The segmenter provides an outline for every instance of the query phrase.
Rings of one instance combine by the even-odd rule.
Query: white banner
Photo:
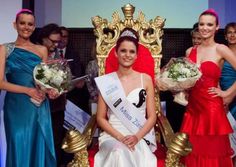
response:
[[[68,130],[69,129],[75,129],[79,131],[80,133],[84,133],[83,132],[91,116],[84,111],[73,103],[71,101],[67,100],[65,113],[64,124],[63,126]]]

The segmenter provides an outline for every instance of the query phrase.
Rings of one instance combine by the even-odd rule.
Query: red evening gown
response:
[[[188,167],[232,167],[232,161],[230,157],[233,152],[230,146],[229,137],[228,138],[229,133],[232,133],[232,129],[228,121],[224,107],[222,98],[218,97],[213,97],[207,92],[210,87],[217,87],[219,79],[221,74],[221,70],[218,65],[213,62],[209,61],[201,62],[200,69],[202,72],[201,78],[197,81],[195,85],[190,91],[189,98],[189,102],[187,106],[182,125],[181,130],[189,135],[193,150],[185,159],[185,165]],[[197,49],[193,48],[189,56],[190,59],[194,62],[196,62]]]

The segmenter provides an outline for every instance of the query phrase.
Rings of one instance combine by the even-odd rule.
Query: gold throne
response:
[[[155,76],[157,76],[160,71],[160,64],[162,56],[162,43],[163,29],[165,21],[162,17],[158,16],[152,20],[148,21],[145,20],[145,15],[140,11],[136,20],[132,17],[136,8],[130,4],[126,4],[122,9],[124,15],[124,19],[121,19],[118,12],[114,12],[112,16],[112,21],[108,23],[107,19],[104,19],[99,16],[92,17],[92,22],[94,26],[94,33],[96,37],[96,49],[97,57],[99,68],[99,75],[104,75],[106,67],[106,60],[110,52],[114,46],[122,30],[127,27],[132,28],[138,32],[140,40],[140,44],[147,48],[150,52],[152,57],[154,60],[154,66]],[[168,121],[162,112],[159,96],[159,92],[157,88],[155,88],[156,114],[157,112],[156,134],[158,143],[161,143],[161,138],[163,139],[166,150],[165,165],[167,167],[180,167],[185,166],[180,162],[180,158],[187,155],[191,150],[191,146],[188,140],[188,136],[183,133],[174,133]],[[66,136],[62,147],[65,151],[70,153],[74,153],[74,160],[66,166],[70,167],[86,167],[90,166],[88,158],[89,158],[88,148],[91,144],[96,127],[96,118],[93,114],[83,133],[73,130],[68,131]]]

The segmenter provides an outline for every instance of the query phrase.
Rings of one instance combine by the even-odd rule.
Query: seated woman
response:
[[[156,121],[156,117],[154,101],[154,89],[151,77],[149,75],[135,71],[132,67],[137,57],[138,47],[138,37],[135,31],[126,27],[122,32],[116,44],[116,55],[119,63],[119,67],[117,71],[97,78],[95,80],[100,92],[98,99],[97,122],[103,131],[100,135],[99,140],[99,150],[95,157],[94,167],[108,167],[117,166],[122,167],[126,166],[135,167],[157,167],[157,161],[155,155],[151,152],[156,150],[156,146],[155,135],[153,129]]]

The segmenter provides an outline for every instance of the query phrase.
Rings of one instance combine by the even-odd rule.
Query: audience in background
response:
[[[236,79],[236,71],[231,64],[227,61],[225,61],[222,70],[220,84],[222,90],[232,89],[234,86]],[[225,39],[227,40],[228,46],[231,49],[235,56],[236,58],[236,23],[234,22],[227,24],[225,28]],[[229,105],[228,108],[235,119],[236,119],[236,100],[234,97],[236,93],[231,92],[234,93],[230,95],[229,98],[225,98],[224,101],[226,105]]]
[[[54,100],[50,100],[51,113],[52,117],[53,129],[54,135],[55,147],[57,158],[58,166],[62,165],[66,165],[70,161],[72,160],[72,155],[69,155],[61,149],[61,145],[66,131],[63,127],[64,119],[64,114],[67,98],[71,101],[86,112],[88,112],[88,97],[86,99],[86,95],[88,96],[88,93],[86,93],[86,88],[83,80],[76,83],[73,89],[66,94],[60,96]],[[69,46],[69,30],[65,27],[60,27],[56,24],[52,23],[47,25],[46,25],[40,29],[38,42],[43,45],[46,46],[50,54],[49,55],[50,59],[68,59],[68,63],[70,67],[72,74],[72,78],[76,78],[84,75],[84,69],[82,64],[80,61],[79,53]]]
[[[57,162],[58,166],[62,165],[63,163],[63,156],[64,152],[61,148],[62,142],[65,135],[65,129],[63,128],[64,118],[64,114],[66,102],[66,96],[67,95],[63,94],[57,98],[53,100],[50,100],[50,104],[52,121],[53,130],[54,142],[56,154]],[[53,23],[43,26],[39,33],[39,35],[38,42],[43,45],[48,49],[49,56],[49,60],[61,58],[58,51],[58,47],[61,41],[61,38],[62,34],[60,29],[58,25]]]
[[[58,52],[61,58],[68,60],[68,63],[70,67],[72,74],[73,78],[81,77],[84,73],[83,70],[84,72],[83,66],[80,60],[79,53],[69,45],[70,40],[69,39],[69,31],[66,27],[62,26],[60,27],[61,35],[61,40],[58,46]],[[83,94],[84,80],[82,80],[73,85],[74,87],[71,91],[67,93],[66,98],[71,101],[79,107],[84,109],[83,105],[84,106],[86,106],[89,104],[86,104],[86,99],[81,99],[85,96]],[[70,154],[66,153],[63,151],[62,153],[63,165],[65,165],[69,163],[72,159],[73,158],[73,154]],[[65,135],[65,133],[63,133],[63,138]],[[62,122],[61,122],[62,124],[64,123]],[[65,129],[64,130],[66,133]]]
[[[193,27],[193,30],[191,31],[192,43],[193,46],[196,46],[201,44],[202,39],[197,26],[198,26],[198,23],[195,23]]]
[[[38,37],[37,42],[42,45],[46,46],[46,47],[48,51],[48,58],[49,60],[52,59],[60,58],[59,54],[57,50],[57,48],[61,40],[61,36],[62,36],[59,26],[57,24],[51,23],[52,24],[48,24],[41,28]]]
[[[80,59],[78,51],[77,51],[69,46],[69,32],[67,28],[62,26],[60,27],[61,35],[61,40],[58,46],[58,52],[60,57],[69,60],[68,62],[71,70],[74,77],[79,77],[83,75],[83,66],[81,62],[80,63]],[[81,87],[83,87],[84,83],[85,82],[79,82],[77,86],[80,88]]]
[[[96,54],[96,42],[94,41],[92,45],[91,54],[90,58],[93,60],[90,60],[86,67],[86,72],[85,72],[89,77],[87,81],[86,79],[86,83],[89,93],[90,97],[89,100],[90,108],[91,110],[91,104],[93,103],[97,103],[98,97],[98,89],[94,80],[94,78],[98,76],[98,71],[99,69]]]
[[[69,36],[69,32],[67,28],[65,27],[60,27],[60,28],[62,35],[62,41],[59,45],[58,49],[61,54],[62,52],[61,50],[63,50],[64,58],[69,60],[73,60],[68,62],[73,76],[73,78],[81,77],[81,76],[85,75],[85,68],[83,64],[81,63],[79,53],[77,49],[72,48],[72,44],[70,42]],[[71,91],[67,93],[67,99],[69,100],[86,112],[89,113],[89,94],[84,80],[80,80],[82,81],[76,83]]]

